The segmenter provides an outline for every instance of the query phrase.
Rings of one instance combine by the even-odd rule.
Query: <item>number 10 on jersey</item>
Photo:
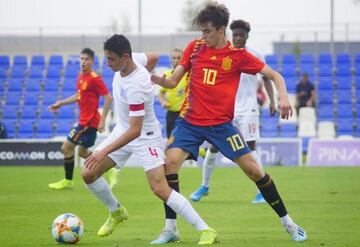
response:
[[[226,140],[230,143],[232,148],[234,152],[241,149],[245,147],[245,146],[239,134],[237,134],[227,138]]]
[[[217,71],[215,70],[204,68],[203,69],[204,73],[203,78],[203,83],[206,84],[211,85],[215,85],[217,73]]]

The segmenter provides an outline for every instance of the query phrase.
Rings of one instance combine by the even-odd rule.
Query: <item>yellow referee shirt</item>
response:
[[[174,112],[179,112],[181,108],[182,103],[184,99],[185,90],[187,83],[187,72],[183,77],[179,83],[176,88],[168,89],[170,88],[162,88],[161,87],[160,92],[165,93],[165,95],[166,99],[169,104],[168,110]],[[168,70],[164,73],[166,77],[170,77],[173,71],[174,70]]]

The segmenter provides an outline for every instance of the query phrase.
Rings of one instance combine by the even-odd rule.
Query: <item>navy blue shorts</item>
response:
[[[70,131],[67,137],[67,139],[71,142],[76,145],[81,145],[85,147],[86,148],[88,148],[94,145],[97,135],[97,130],[96,128],[88,127],[80,125],[77,125]]]
[[[251,152],[250,148],[247,145],[238,129],[229,122],[214,126],[196,126],[189,123],[182,119],[178,119],[176,126],[169,139],[168,149],[173,148],[179,148],[191,154],[189,158],[197,160],[199,147],[205,140],[213,145],[226,157],[232,160]]]

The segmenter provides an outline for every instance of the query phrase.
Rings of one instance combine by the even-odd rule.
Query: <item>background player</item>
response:
[[[271,177],[260,169],[238,130],[231,124],[234,114],[235,99],[241,73],[255,74],[259,72],[274,82],[279,94],[279,106],[282,118],[287,119],[292,115],[292,111],[283,77],[244,49],[233,47],[226,37],[225,33],[229,18],[229,11],[224,5],[211,2],[195,16],[194,23],[202,32],[202,39],[192,41],[185,50],[183,59],[170,78],[153,75],[152,81],[162,86],[171,88],[175,87],[185,73],[189,72],[191,76],[188,85],[185,98],[180,115],[182,118],[178,123],[171,136],[166,154],[166,173],[169,185],[176,190],[179,190],[178,171],[183,161],[189,158],[197,159],[198,153],[198,147],[206,140],[212,144],[229,159],[234,160],[250,179],[255,182],[265,199],[281,219],[282,225],[291,235],[295,241],[303,241],[307,239],[306,232],[294,222],[288,214],[284,204]],[[216,241],[216,232],[210,230],[207,235],[207,240],[201,243],[212,244]],[[162,234],[157,239],[169,242],[173,241],[173,236]],[[165,225],[165,232],[171,232]],[[177,231],[173,232],[174,237]],[[165,210],[170,211],[170,207]]]
[[[175,126],[175,122],[179,115],[182,102],[183,102],[186,84],[187,79],[187,75],[184,75],[177,86],[171,89],[165,88],[161,88],[159,94],[159,100],[162,106],[167,110],[166,115],[166,135],[168,139],[171,133]],[[181,49],[176,48],[171,52],[170,57],[172,65],[172,69],[165,71],[164,74],[166,77],[170,77],[176,67],[179,63],[182,57],[183,53]]]
[[[240,82],[235,101],[235,112],[233,124],[239,129],[259,166],[263,169],[262,163],[256,152],[256,141],[259,137],[259,108],[257,100],[258,76],[249,74],[241,73]],[[209,187],[211,176],[215,167],[215,163],[216,155],[218,151],[215,147],[211,145],[206,154],[202,169],[202,186],[190,196],[191,200],[198,201],[209,192]],[[233,44],[239,48],[244,48],[265,63],[264,57],[258,52],[246,46],[246,42],[249,36],[250,29],[250,25],[248,22],[241,20],[236,20],[231,23],[230,28],[232,31]],[[270,112],[273,116],[275,113],[273,89],[270,81],[265,77],[263,77],[265,87],[270,100]],[[266,202],[259,190],[257,190],[257,194],[252,202],[255,203],[264,203]]]
[[[64,155],[65,178],[57,182],[48,184],[49,188],[58,190],[68,188],[72,188],[74,185],[73,177],[74,163],[74,149],[77,144],[80,157],[85,158],[90,155],[89,147],[93,146],[97,135],[97,131],[102,132],[105,130],[105,120],[109,110],[112,100],[112,98],[102,79],[93,70],[94,59],[95,55],[93,51],[88,48],[84,48],[81,52],[80,57],[81,75],[80,73],[77,79],[77,93],[65,99],[56,102],[47,109],[55,113],[61,106],[77,102],[80,110],[79,122],[69,133],[67,138],[62,145],[61,149]],[[99,105],[99,97],[104,96],[104,105],[101,117],[98,111]]]

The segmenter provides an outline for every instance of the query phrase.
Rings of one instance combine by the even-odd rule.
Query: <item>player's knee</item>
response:
[[[61,150],[65,157],[68,157],[73,155],[73,148],[65,144],[63,144],[61,148]]]
[[[165,166],[166,174],[170,174],[177,173],[179,167],[179,163],[177,159],[176,158],[171,156],[167,156],[165,159],[165,164],[166,164]]]
[[[94,173],[89,170],[85,168],[83,170],[82,168],[81,175],[85,183],[88,184],[92,183],[96,181],[97,177]]]
[[[165,186],[162,182],[158,181],[152,181],[151,186],[152,191],[154,195],[155,195],[164,201],[166,201],[167,197],[167,186]]]
[[[89,156],[90,152],[86,149],[79,149],[78,152],[79,156],[85,159],[86,158]]]

